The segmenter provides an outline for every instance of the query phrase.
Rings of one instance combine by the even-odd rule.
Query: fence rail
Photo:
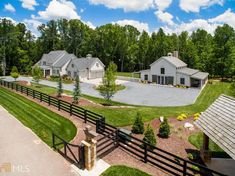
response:
[[[106,154],[116,148],[120,147],[130,152],[130,154],[137,156],[141,159],[146,163],[150,163],[174,175],[192,176],[196,174],[199,174],[203,176],[217,175],[220,176],[226,176],[226,175],[210,169],[204,166],[194,162],[184,159],[166,151],[151,145],[139,139],[125,133],[119,130],[115,127],[106,123],[104,117],[100,115],[73,104],[67,102],[30,88],[13,82],[8,82],[0,79],[0,85],[1,85],[10,89],[15,90],[37,99],[48,104],[56,107],[59,111],[63,110],[79,118],[83,119],[85,123],[90,122],[96,126],[96,132],[105,136],[100,139],[98,139],[97,150],[99,156]],[[72,153],[71,147],[76,147],[68,143],[58,136],[53,133],[53,147],[64,145],[64,153],[68,152]],[[122,136],[124,135],[129,137],[124,139],[129,141],[127,142],[123,141]],[[61,141],[59,143],[55,143],[55,137]]]

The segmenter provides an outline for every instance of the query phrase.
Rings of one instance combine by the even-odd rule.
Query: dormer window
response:
[[[46,61],[43,61],[43,65],[46,65]]]
[[[74,64],[72,64],[71,67],[74,68]]]
[[[96,66],[99,67],[99,63],[96,63]]]
[[[161,68],[161,74],[165,74],[165,68]]]

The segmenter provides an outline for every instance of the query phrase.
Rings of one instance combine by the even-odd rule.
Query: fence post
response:
[[[22,94],[23,92],[23,87],[21,85],[20,90]]]
[[[63,141],[64,147],[64,153],[67,158],[67,145],[65,141]]]
[[[70,104],[70,116],[72,116],[73,115],[72,110],[72,108],[73,104]]]
[[[51,99],[49,95],[48,96],[48,104],[50,107],[50,103]]]
[[[28,88],[26,88],[26,93],[28,97]]]
[[[13,90],[13,82],[11,85],[11,89]]]
[[[148,144],[144,143],[144,162],[147,163],[147,145]]]
[[[18,84],[16,84],[16,91],[18,91]]]
[[[53,132],[52,135],[52,146],[55,150],[56,149],[55,146],[55,136]]]
[[[40,102],[42,102],[42,93],[40,91]]]
[[[186,176],[187,174],[187,163],[184,159],[183,170],[183,176]]]
[[[117,129],[116,132],[116,149],[119,145],[119,129]]]
[[[99,133],[100,129],[100,119],[96,119],[96,133]]]
[[[84,122],[87,123],[87,110],[84,110]]]
[[[7,86],[9,89],[9,82],[7,82]]]
[[[85,168],[85,153],[84,144],[81,144],[78,148],[79,152],[78,155],[79,153],[79,158],[80,168],[83,169]]]
[[[35,97],[35,90],[33,90],[33,100]]]
[[[58,111],[60,111],[60,103],[61,103],[59,99],[57,102],[58,107]]]

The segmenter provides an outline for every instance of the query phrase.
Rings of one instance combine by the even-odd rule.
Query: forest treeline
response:
[[[64,19],[56,20],[52,20],[38,27],[40,35],[36,37],[26,28],[25,24],[21,23],[15,24],[11,21],[6,19],[0,19],[0,62],[5,56],[6,60],[7,74],[9,74],[12,67],[16,66],[21,73],[30,73],[32,67],[41,57],[43,53],[47,53],[53,50],[65,50],[70,53],[72,53],[79,57],[84,57],[89,53],[96,57],[99,57],[106,66],[110,61],[114,61],[117,65],[119,71],[131,72],[149,68],[149,65],[157,59],[175,50],[179,51],[179,55],[180,59],[187,63],[189,67],[202,70],[210,73],[210,76],[229,77],[235,74],[235,30],[230,26],[225,24],[216,28],[213,36],[206,31],[201,29],[196,30],[190,35],[185,31],[178,35],[174,34],[169,35],[164,33],[161,28],[156,32],[149,34],[144,30],[141,34],[135,27],[128,25],[123,27],[113,24],[108,24],[92,29],[78,20],[68,20]]]

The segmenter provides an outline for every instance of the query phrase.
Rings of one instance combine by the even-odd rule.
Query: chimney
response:
[[[92,55],[91,54],[87,54],[86,57],[87,58],[92,58]]]
[[[179,52],[177,51],[173,51],[173,57],[179,58]]]

